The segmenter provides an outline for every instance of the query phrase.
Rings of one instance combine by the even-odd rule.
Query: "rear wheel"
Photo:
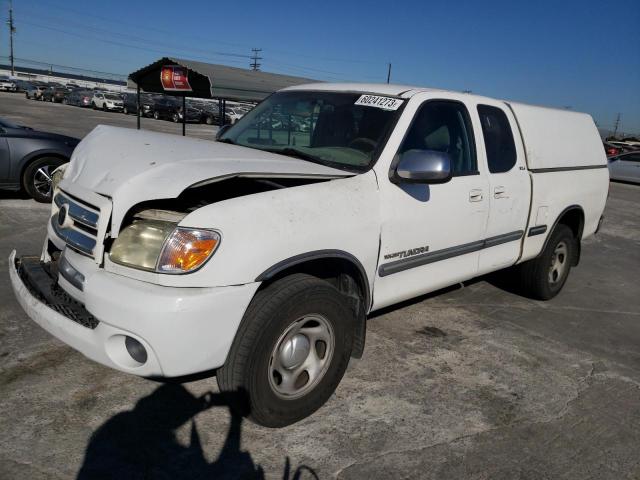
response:
[[[106,103],[103,103],[102,108],[102,109],[105,113],[107,110],[107,108]]]
[[[577,240],[568,226],[560,224],[553,231],[542,254],[536,258],[524,263],[519,267],[520,283],[524,294],[533,298],[541,300],[547,300],[556,296],[562,289],[567,279],[576,254]]]
[[[174,113],[172,116],[172,120],[174,123],[178,123],[179,122],[179,118],[178,114]]]
[[[219,386],[237,411],[263,426],[280,427],[288,425],[307,417],[323,405],[335,390],[345,371],[349,361],[353,336],[354,314],[345,297],[328,282],[305,274],[295,274],[277,281],[257,293],[246,312],[224,366],[217,371],[217,379]]]
[[[125,105],[123,108],[123,112],[126,116],[129,113],[127,108]]]
[[[44,157],[34,161],[28,165],[24,172],[22,181],[23,187],[28,194],[35,200],[42,203],[47,203],[51,202],[52,194],[52,185],[51,180],[53,171],[58,167],[66,162],[65,160],[53,157]]]
[[[159,112],[155,111],[153,113],[153,118],[157,120],[160,118]]]
[[[91,106],[94,110],[97,109],[97,104],[96,106],[95,102],[92,101],[91,104]]]
[[[206,116],[205,123],[208,125],[213,125],[214,121],[212,116]]]

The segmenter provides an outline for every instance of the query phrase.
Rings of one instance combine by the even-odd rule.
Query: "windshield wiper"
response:
[[[323,164],[322,160],[315,156],[293,148],[288,147],[281,149],[263,149],[269,152],[279,154],[296,157],[297,158],[310,161],[317,163]]]

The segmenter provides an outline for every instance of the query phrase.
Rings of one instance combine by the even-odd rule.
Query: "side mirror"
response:
[[[220,138],[231,126],[230,124],[224,124],[226,125],[222,125],[218,130],[216,134],[216,140],[219,140]]]
[[[433,184],[446,183],[452,178],[451,161],[449,154],[442,152],[430,150],[409,150],[401,154],[390,176],[390,180],[394,183],[424,183]]]

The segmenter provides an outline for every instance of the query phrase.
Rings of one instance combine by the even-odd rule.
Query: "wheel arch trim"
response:
[[[556,228],[560,223],[562,218],[564,218],[566,214],[572,211],[576,211],[580,213],[581,219],[578,229],[578,234],[576,238],[577,242],[577,251],[574,265],[577,265],[580,257],[581,243],[585,220],[585,216],[583,208],[579,205],[575,204],[567,207],[563,210],[560,213],[556,218],[551,228],[549,229],[542,248],[538,256],[540,256],[546,249],[552,235]]]
[[[267,269],[255,278],[255,282],[264,282],[274,277],[286,269],[312,261],[326,259],[338,259],[347,261],[353,265],[360,274],[364,290],[364,305],[367,312],[370,308],[371,298],[369,279],[361,262],[353,255],[345,251],[333,249],[326,249],[324,250],[318,250],[304,253],[293,256],[278,262]]]

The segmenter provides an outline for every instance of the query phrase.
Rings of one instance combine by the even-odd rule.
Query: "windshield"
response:
[[[273,94],[244,116],[232,127],[220,137],[220,141],[292,156],[338,168],[354,171],[365,171],[374,163],[398,117],[403,101],[398,99],[350,93],[307,91],[292,91]],[[372,101],[361,105],[362,97],[386,99],[387,103],[379,101],[379,105],[392,106],[393,110],[374,106]]]
[[[113,94],[106,94],[105,97],[106,99],[113,100],[120,100],[122,99],[118,96]]]

